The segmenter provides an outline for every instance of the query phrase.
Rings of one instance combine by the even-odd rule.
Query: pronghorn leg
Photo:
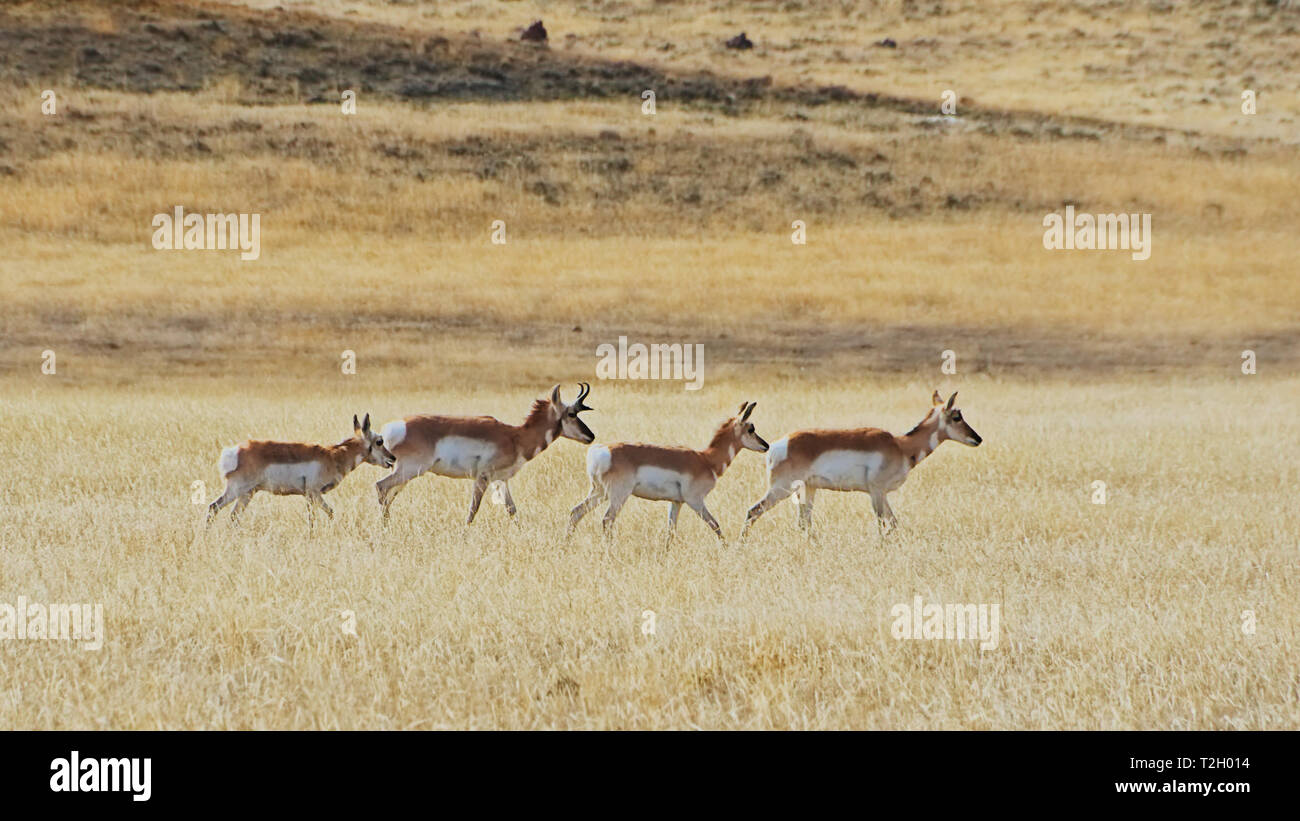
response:
[[[238,498],[231,485],[227,484],[222,494],[209,505],[206,522],[210,524],[216,516],[220,510],[232,503]]]
[[[810,487],[805,487],[802,503],[799,506],[799,513],[797,523],[797,527],[807,533],[811,531],[813,506],[815,493],[816,488]]]
[[[325,501],[322,494],[318,491],[308,494],[309,504],[313,505],[322,509],[331,520],[333,517],[333,510]]]
[[[568,533],[572,533],[580,521],[604,499],[606,494],[603,488],[593,479],[591,490],[586,498],[572,509]]]
[[[513,517],[517,514],[517,509],[506,481],[501,481],[503,501],[506,511],[509,516]]]
[[[631,485],[626,487],[612,488],[609,492],[610,504],[603,518],[603,531],[608,534],[612,525],[620,510],[631,494]]]
[[[384,521],[388,519],[390,508],[393,500],[399,491],[412,479],[419,475],[421,471],[399,461],[390,474],[380,479],[376,484],[378,500],[382,510]]]
[[[886,535],[889,530],[896,525],[896,520],[889,506],[884,492],[876,491],[871,491],[871,497],[874,511],[877,517],[878,526],[882,536]]]
[[[668,527],[666,538],[666,544],[671,541],[675,532],[679,512],[682,506],[682,502],[677,501],[673,501],[669,510]]]
[[[767,493],[761,500],[751,507],[748,512],[742,536],[746,534],[755,521],[768,510],[791,494],[793,490],[792,486],[784,483],[772,485]]]
[[[688,502],[689,506],[706,522],[720,540],[724,540],[724,537],[717,521],[707,509],[702,499],[697,502]]]
[[[467,525],[472,523],[477,514],[484,494],[489,483],[487,475],[481,474],[475,479],[472,490],[470,506],[466,522]]]
[[[897,519],[888,501],[887,496],[883,497],[885,513],[885,519],[888,532],[892,532],[897,529],[898,524]]]
[[[231,512],[231,516],[232,522],[239,522],[242,513],[249,503],[257,490],[252,490],[244,493],[239,496],[237,501]]]

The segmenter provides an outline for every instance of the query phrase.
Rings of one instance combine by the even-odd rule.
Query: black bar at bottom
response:
[[[7,799],[23,798],[41,807],[95,809],[111,804],[128,811],[211,809],[357,810],[401,799],[432,809],[449,797],[497,812],[514,804],[521,809],[613,813],[625,808],[695,809],[780,800],[848,801],[865,811],[881,798],[894,798],[918,809],[967,808],[994,801],[1000,810],[1089,805],[1181,806],[1192,800],[1217,809],[1235,808],[1258,796],[1276,800],[1286,795],[1282,781],[1295,759],[1293,733],[957,733],[570,733],[10,732],[0,747],[0,781]]]

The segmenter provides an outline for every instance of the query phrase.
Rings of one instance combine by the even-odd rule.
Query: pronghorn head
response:
[[[955,391],[945,404],[940,394],[936,390],[932,398],[933,404],[932,415],[937,413],[939,418],[938,429],[939,433],[942,438],[953,440],[972,447],[978,446],[982,442],[982,438],[964,419],[960,410],[954,406],[956,395]]]
[[[591,390],[588,383],[580,383],[580,393],[572,404],[566,404],[560,399],[560,385],[554,386],[550,396],[551,412],[559,427],[559,436],[572,439],[584,444],[588,444],[594,441],[594,433],[579,417],[579,413],[592,409],[583,402]]]
[[[766,452],[769,448],[769,444],[757,434],[754,425],[748,421],[750,415],[756,405],[756,402],[742,402],[737,417],[733,417],[733,431],[742,447],[759,452]]]
[[[370,416],[366,414],[363,422],[359,423],[355,414],[353,420],[355,436],[362,442],[365,461],[385,468],[391,468],[397,459],[384,445],[383,437],[371,430]]]

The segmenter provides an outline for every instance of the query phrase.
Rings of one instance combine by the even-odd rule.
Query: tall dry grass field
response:
[[[216,446],[249,433],[330,441],[344,435],[352,408],[387,418],[422,407],[519,417],[529,395],[506,390],[344,390],[334,397],[223,383],[195,392],[37,389],[3,400],[8,462],[34,467],[4,473],[5,589],[38,601],[103,602],[108,639],[97,653],[68,642],[7,642],[0,719],[8,727],[255,728],[1276,728],[1297,724],[1296,644],[1294,459],[1276,444],[1300,435],[1294,415],[1277,413],[1279,396],[1296,393],[1296,379],[1244,386],[1231,379],[1013,382],[974,378],[961,384],[969,420],[986,439],[978,450],[946,443],[895,496],[902,529],[882,540],[863,494],[819,494],[811,540],[794,532],[794,505],[785,503],[759,521],[747,542],[735,540],[745,511],[765,490],[761,456],[742,453],[709,500],[730,541],[722,546],[688,510],[673,545],[664,547],[666,504],[632,500],[605,543],[595,514],[566,542],[567,512],[586,492],[582,447],[566,441],[554,445],[512,483],[519,521],[489,504],[467,528],[468,483],[422,476],[399,497],[387,529],[380,522],[373,486],[382,470],[363,465],[331,495],[335,519],[309,529],[304,499],[259,496],[237,530],[223,516],[208,530],[190,496],[196,479],[214,496]],[[813,418],[828,425],[869,420],[903,430],[927,407],[926,384],[879,378],[820,384],[771,376],[710,386],[704,398],[597,384],[591,423],[602,442],[630,438],[700,445],[737,397],[758,396],[757,430],[772,439]],[[1000,603],[1001,644],[983,653],[975,643],[893,639],[891,608],[917,595],[926,601]],[[1242,634],[1243,609],[1259,615],[1256,634]],[[1107,482],[1107,504],[1091,503],[1096,480]],[[356,636],[342,632],[343,610],[355,613]],[[643,635],[644,611],[656,613],[656,633]]]
[[[98,651],[71,641],[0,640],[0,728],[1110,728],[1267,729],[1300,727],[1300,507],[1295,503],[1300,301],[1294,226],[1297,10],[1286,4],[1104,7],[1089,3],[393,3],[338,1],[211,4],[146,0],[116,4],[24,2],[0,6],[0,222],[0,601],[101,604],[107,632]],[[882,536],[864,494],[819,493],[810,536],[795,530],[795,506],[784,501],[740,541],[745,512],[767,489],[762,456],[742,452],[708,500],[728,539],[721,545],[688,509],[666,545],[667,504],[632,499],[605,540],[597,510],[567,539],[568,512],[588,491],[583,446],[559,440],[511,480],[518,518],[489,503],[467,527],[468,481],[416,478],[382,524],[373,486],[385,471],[364,464],[327,495],[336,516],[310,524],[303,498],[257,496],[241,523],[203,524],[222,448],[250,437],[336,443],[357,413],[383,422],[417,412],[487,414],[515,423],[553,383],[593,382],[588,420],[600,443],[633,440],[700,447],[742,400],[757,400],[756,429],[769,441],[801,428],[876,425],[900,434],[921,420],[934,389],[953,392],[983,445],[943,444],[891,498],[901,528]],[[176,208],[261,214],[261,255],[153,249],[151,218]],[[1151,213],[1152,253],[1044,250],[1043,218],[1070,205],[1090,213]],[[596,347],[618,341],[704,345],[704,382],[598,380]],[[927,602],[999,606],[997,641],[896,639],[895,606]],[[511,40],[536,15],[552,31],[546,47]],[[959,115],[935,119],[942,90],[957,87]],[[1242,87],[1259,89],[1258,117],[1240,113]],[[757,45],[741,53],[719,45],[743,28]],[[340,113],[339,91],[359,88],[357,115]],[[660,88],[657,113],[642,114],[641,89]],[[807,225],[807,245],[790,242],[794,220]],[[491,243],[493,220],[506,223],[507,244]],[[58,112],[41,111],[44,90],[55,90]]]

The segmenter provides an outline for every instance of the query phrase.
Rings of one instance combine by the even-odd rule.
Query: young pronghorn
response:
[[[583,403],[591,388],[584,382],[574,403],[566,404],[561,400],[559,384],[553,387],[549,399],[535,400],[528,416],[520,426],[509,425],[491,417],[455,417],[419,415],[388,423],[383,427],[383,434],[396,458],[393,472],[377,482],[378,498],[386,520],[393,499],[407,482],[428,471],[451,478],[469,478],[474,480],[466,524],[473,523],[488,483],[499,483],[500,499],[512,517],[517,511],[506,482],[528,461],[539,455],[557,437],[569,438],[585,444],[594,441],[594,435],[578,414],[593,409]]]
[[[302,495],[307,498],[309,514],[314,518],[314,507],[320,507],[332,519],[333,512],[322,495],[335,487],[363,461],[386,468],[393,465],[395,456],[385,448],[383,438],[371,430],[369,414],[361,424],[354,415],[354,436],[332,446],[293,442],[247,441],[238,446],[227,447],[222,451],[218,464],[226,484],[223,493],[209,505],[208,522],[224,507],[238,500],[230,515],[236,520],[258,490],[280,495]]]
[[[955,392],[945,405],[937,390],[932,397],[933,406],[925,418],[906,435],[896,436],[878,428],[797,431],[773,443],[767,457],[770,487],[766,495],[748,511],[744,532],[768,509],[794,492],[800,502],[797,527],[810,528],[814,496],[818,489],[869,492],[881,528],[894,528],[897,520],[887,501],[887,494],[901,487],[911,470],[943,442],[950,439],[974,447],[983,440],[963,419],[960,410],[954,407]]]
[[[603,520],[603,528],[607,532],[629,496],[670,502],[668,535],[671,539],[682,504],[686,504],[704,520],[720,540],[723,536],[719,524],[705,506],[705,498],[740,450],[768,451],[768,445],[755,431],[754,425],[747,421],[757,403],[742,403],[737,415],[722,423],[705,449],[698,451],[685,448],[626,443],[593,446],[588,450],[587,471],[591,479],[591,494],[571,511],[570,533],[583,517],[608,496],[610,503]]]

